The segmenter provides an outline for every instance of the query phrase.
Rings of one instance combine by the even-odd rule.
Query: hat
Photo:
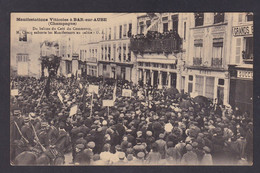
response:
[[[95,143],[92,141],[88,143],[87,146],[92,149],[95,147]]]
[[[119,158],[120,159],[126,158],[125,157],[125,153],[124,152],[120,152],[118,156]]]
[[[164,134],[160,133],[162,134],[159,134],[159,138],[161,139],[164,138]]]
[[[131,133],[133,131],[131,129],[127,129],[126,131],[127,133]]]
[[[85,135],[82,133],[78,133],[77,136],[79,137],[83,137]]]
[[[80,149],[84,149],[86,147],[82,144],[78,144],[77,143],[76,148]]]
[[[119,151],[121,150],[121,146],[120,145],[116,145],[115,148],[118,152]]]
[[[133,160],[133,155],[132,154],[128,154],[127,159],[129,161]]]
[[[148,136],[152,136],[152,132],[151,131],[147,131],[146,134]]]
[[[198,143],[197,142],[193,142],[192,145],[192,147],[197,147],[198,145]]]
[[[139,152],[137,155],[137,157],[141,159],[144,158],[145,155],[144,152]]]
[[[46,127],[48,125],[47,122],[42,122],[41,125],[41,127]]]
[[[211,151],[209,147],[205,146],[204,145],[203,150],[209,153]]]
[[[25,117],[24,119],[24,123],[26,123],[30,121],[29,117]]]
[[[106,126],[107,125],[107,121],[105,120],[103,120],[102,123],[103,126]]]
[[[97,129],[98,132],[102,132],[102,128],[101,127]]]
[[[192,150],[192,146],[189,144],[186,145],[186,150],[188,151]]]

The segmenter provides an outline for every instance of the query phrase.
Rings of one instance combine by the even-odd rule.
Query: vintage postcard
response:
[[[14,166],[44,165],[85,166],[91,165],[104,166],[150,165],[171,166],[182,165],[187,166],[232,165],[253,165],[253,52],[254,44],[253,12],[214,12],[184,13],[168,12],[166,13],[11,13],[10,88],[10,164]]]

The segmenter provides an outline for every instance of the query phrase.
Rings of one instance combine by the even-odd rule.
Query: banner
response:
[[[75,115],[76,114],[78,109],[78,105],[73,105],[75,106],[71,107],[70,111],[70,115],[69,116]]]
[[[12,97],[13,96],[17,96],[18,94],[18,89],[12,89],[11,92]]]
[[[112,100],[103,100],[103,104],[104,108],[106,106],[114,106],[114,101]]]
[[[132,90],[130,89],[123,89],[122,92],[122,96],[129,97],[133,96],[132,95]]]
[[[89,85],[88,90],[89,93],[93,92],[97,94],[98,94],[99,88],[99,86],[97,85]]]

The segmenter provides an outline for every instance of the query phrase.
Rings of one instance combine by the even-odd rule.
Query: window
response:
[[[106,71],[107,70],[107,66],[105,65],[103,65],[103,71]]]
[[[194,40],[194,65],[200,65],[202,62],[202,56],[203,40],[201,39],[197,39],[199,40]]]
[[[122,25],[120,25],[119,28],[119,39],[123,38],[122,37]]]
[[[224,79],[219,79],[218,81],[218,85],[224,85]]]
[[[213,57],[212,61],[212,65],[215,66],[220,66],[222,65],[223,51],[223,38],[217,38],[213,39],[213,46],[212,59]]]
[[[126,45],[124,43],[123,48],[123,60],[125,63],[126,59]]]
[[[114,39],[116,39],[116,25],[114,28]]]
[[[253,59],[253,37],[246,37],[245,40],[245,46],[244,50],[246,51],[243,51],[242,56],[243,54],[243,59]]]
[[[111,28],[109,28],[109,34],[108,39],[111,40]]]
[[[116,58],[116,45],[114,43],[113,48],[113,60],[117,59]]]
[[[123,33],[123,37],[124,39],[127,35],[127,24],[124,24]]]
[[[142,22],[139,23],[140,29],[140,34],[143,34],[144,30],[144,23]]]
[[[138,63],[139,66],[143,66],[143,63],[141,62]]]
[[[224,22],[224,13],[214,13],[214,24]]]
[[[183,39],[186,40],[186,22],[184,22],[184,34]]]
[[[163,23],[163,32],[167,32],[168,30],[168,23]]]
[[[124,81],[126,76],[126,71],[125,67],[121,67],[121,72],[122,76],[121,76]]]
[[[159,67],[159,64],[158,63],[154,63],[153,66],[157,68]]]
[[[104,55],[104,49],[102,45],[101,50],[101,58],[103,61]]]
[[[253,21],[253,14],[254,13],[250,12],[248,13],[247,13],[246,17],[247,21]]]
[[[178,15],[172,15],[172,26],[174,32],[175,30],[178,34]]]
[[[132,36],[132,23],[129,24],[128,37],[130,37]]]
[[[108,49],[108,59],[110,62],[111,54],[111,48],[109,44]]]
[[[209,98],[214,99],[214,84],[215,78],[213,77],[206,77],[206,85],[205,92],[205,96]]]
[[[147,20],[146,23],[147,29],[151,24],[151,20]]]
[[[162,21],[167,21],[168,19],[168,17],[162,17]]]
[[[195,27],[198,26],[202,26],[204,21],[204,13],[195,13]]]
[[[204,77],[202,76],[196,76],[195,89],[196,92],[198,92],[198,95],[203,95],[204,83]]]
[[[145,63],[146,68],[147,67],[150,67],[150,63]]]
[[[189,75],[189,81],[193,81],[193,76],[191,75]]]

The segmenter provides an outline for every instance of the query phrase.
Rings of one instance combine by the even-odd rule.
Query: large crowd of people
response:
[[[66,164],[77,165],[194,165],[243,165],[252,164],[253,158],[253,121],[252,116],[228,105],[221,105],[213,103],[209,100],[192,98],[186,93],[180,93],[173,89],[158,89],[147,86],[142,86],[120,80],[98,78],[94,77],[88,77],[84,80],[78,80],[74,78],[52,78],[48,90],[50,94],[46,95],[46,79],[39,79],[28,77],[17,77],[11,79],[11,89],[18,89],[19,94],[11,96],[10,119],[10,127],[11,163],[15,165],[31,164],[60,165],[65,163],[64,154],[72,153],[72,162]],[[99,85],[99,93],[88,93],[88,85]],[[128,97],[122,96],[122,89],[132,89],[132,96]],[[102,100],[114,100],[112,107],[103,106]],[[77,110],[73,113],[71,108],[77,105]]]

